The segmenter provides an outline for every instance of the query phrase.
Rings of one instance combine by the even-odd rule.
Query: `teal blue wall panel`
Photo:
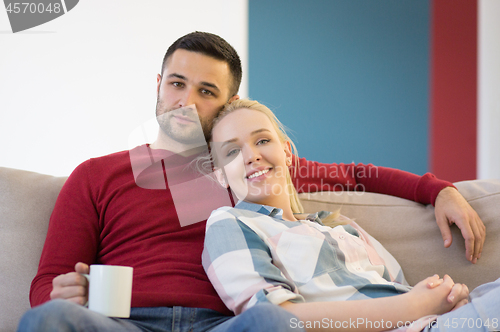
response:
[[[420,174],[428,172],[429,74],[429,2],[418,0],[297,0],[277,1],[249,0],[249,97],[258,100],[270,107],[291,131],[301,156],[321,162],[370,163],[381,166],[393,167]]]

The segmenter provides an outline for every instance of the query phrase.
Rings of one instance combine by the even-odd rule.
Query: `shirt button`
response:
[[[340,235],[339,238],[339,239],[344,240],[345,238],[345,236],[344,235]]]

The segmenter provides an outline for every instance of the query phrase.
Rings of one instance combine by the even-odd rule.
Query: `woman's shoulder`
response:
[[[207,221],[207,228],[211,226],[215,223],[221,223],[219,222],[230,223],[237,223],[243,219],[262,217],[262,214],[255,211],[252,211],[244,208],[225,206],[217,209],[213,211]]]
[[[237,218],[237,214],[234,207],[227,206],[223,206],[215,210],[213,210],[210,216],[207,221],[207,228],[208,228],[214,224],[217,223],[224,221],[225,222],[236,222]]]

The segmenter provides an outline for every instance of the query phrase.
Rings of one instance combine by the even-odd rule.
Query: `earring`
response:
[[[222,179],[221,178],[220,183],[223,187],[228,188],[228,186],[225,180],[226,179]]]
[[[291,166],[292,162],[292,159],[291,158],[287,158],[286,160],[286,164],[287,166]]]

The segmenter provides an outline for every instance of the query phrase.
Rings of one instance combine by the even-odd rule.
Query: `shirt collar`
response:
[[[257,204],[239,200],[235,207],[236,208],[246,210],[262,214],[282,220],[283,220],[283,213],[282,209],[277,208],[265,205]],[[332,212],[324,211],[320,211],[315,213],[309,214],[306,213],[302,214],[294,214],[298,220],[308,220],[319,224],[324,226],[321,220],[328,216]]]
[[[282,220],[283,214],[283,210],[281,209],[265,205],[257,204],[239,200],[235,207],[235,208],[247,210],[263,214],[272,217]]]

